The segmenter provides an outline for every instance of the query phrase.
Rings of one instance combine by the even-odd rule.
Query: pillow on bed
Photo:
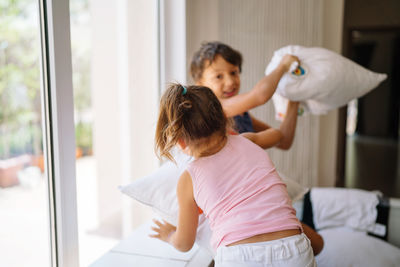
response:
[[[391,267],[400,266],[400,249],[392,245],[377,238],[369,236],[364,232],[359,232],[345,228],[332,228],[319,231],[324,240],[324,247],[320,254],[316,256],[316,260],[317,266],[332,267],[373,267],[380,266]]]
[[[119,187],[119,190],[124,194],[140,202],[153,208],[153,210],[165,220],[174,225],[177,225],[178,205],[176,194],[176,188],[178,180],[180,176],[186,168],[187,164],[193,159],[191,157],[177,150],[174,153],[176,164],[170,161],[163,163],[162,166],[147,176],[140,178],[129,184]]]
[[[288,193],[293,203],[303,198],[305,194],[309,191],[309,188],[303,186],[296,181],[287,177],[287,176],[282,173],[278,171],[279,176],[283,179],[282,180],[286,185]]]
[[[291,54],[297,56],[300,60],[300,67],[294,71],[286,74],[282,77],[278,85],[276,92],[278,96],[273,97],[277,118],[283,118],[281,113],[286,113],[286,98],[295,101],[300,101],[301,105],[305,112],[309,112],[313,114],[324,114],[333,109],[346,105],[350,100],[361,97],[379,85],[382,81],[386,79],[387,75],[373,72],[342,56],[332,51],[319,47],[306,47],[291,45],[275,51],[273,56],[264,74],[269,75],[278,65],[285,54]]]

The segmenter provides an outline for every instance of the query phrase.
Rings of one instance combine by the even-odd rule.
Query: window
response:
[[[165,86],[165,80],[185,80],[185,38],[169,37],[164,31],[168,32],[169,24],[179,24],[183,33],[185,29],[182,15],[179,22],[171,16],[172,6],[159,0],[145,1],[94,1],[82,0],[46,1],[17,0],[0,2],[1,11],[0,30],[0,90],[1,94],[0,123],[1,138],[0,143],[0,247],[2,251],[0,266],[87,266],[113,247],[121,239],[138,226],[152,217],[152,211],[118,192],[117,186],[128,183],[153,171],[159,164],[153,150],[153,140],[160,88]],[[4,175],[4,168],[11,162],[20,164],[13,171],[13,175]],[[178,59],[182,63],[168,68],[160,68]],[[180,2],[180,11],[184,12],[184,2]]]
[[[50,266],[50,234],[48,210],[49,203],[48,192],[48,179],[44,169],[44,151],[42,139],[42,120],[40,60],[41,51],[40,40],[40,28],[38,14],[38,2],[31,0],[18,0],[14,1],[0,1],[0,248],[1,252],[0,266]]]

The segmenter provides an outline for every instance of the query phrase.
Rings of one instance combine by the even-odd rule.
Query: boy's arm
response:
[[[293,142],[296,128],[298,113],[299,102],[297,102],[289,101],[288,104],[285,117],[283,121],[280,126],[280,130],[282,134],[282,138],[277,146],[277,148],[283,149],[284,150],[288,150],[291,146]]]
[[[181,176],[178,182],[177,189],[177,195],[179,207],[178,224],[176,228],[170,224],[164,221],[165,222],[154,221],[158,227],[151,228],[158,234],[151,235],[149,236],[160,239],[171,244],[178,250],[185,252],[191,249],[195,241],[197,231],[199,211],[193,196],[193,189],[191,176],[186,170]]]
[[[250,114],[249,114],[251,119],[254,131],[254,132],[258,132],[266,130],[272,127],[266,123],[262,121],[257,119]]]
[[[288,71],[291,65],[295,61],[299,61],[296,56],[289,55],[285,55],[282,59],[279,65],[269,75],[265,76],[255,85],[251,91],[241,94],[225,99],[220,99],[222,105],[225,113],[227,117],[232,117],[243,113],[253,108],[263,104],[267,102],[271,98],[275,91],[280,80],[284,73]]]
[[[298,102],[289,101],[284,121],[281,124],[279,129],[272,128],[267,124],[251,116],[253,127],[256,133],[247,132],[241,134],[250,140],[264,149],[270,148],[275,146],[281,149],[286,150],[290,148],[293,142],[297,121]]]

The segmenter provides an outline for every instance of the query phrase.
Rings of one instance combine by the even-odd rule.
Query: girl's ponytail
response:
[[[170,160],[175,161],[174,160],[170,153],[169,153],[178,141],[180,137],[180,133],[182,126],[182,114],[184,109],[188,108],[190,104],[188,103],[181,105],[181,103],[184,103],[183,95],[184,87],[178,84],[171,84],[164,93],[160,101],[159,117],[156,129],[155,142],[156,155],[160,158],[166,157]],[[187,93],[187,87],[185,91],[185,96]]]
[[[183,86],[179,84],[171,84],[164,93],[160,101],[159,117],[156,129],[155,142],[155,147],[156,153],[159,158],[165,157],[174,161],[170,153],[171,149],[177,144],[180,139],[184,140],[186,144],[190,145],[197,144],[206,138],[216,133],[219,133],[224,136],[226,132],[226,126],[227,120],[223,112],[221,104],[212,91],[208,87],[194,86]]]

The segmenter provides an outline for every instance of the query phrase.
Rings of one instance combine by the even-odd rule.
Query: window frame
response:
[[[45,170],[48,181],[49,211],[51,255],[51,266],[67,267],[72,266],[79,266],[79,259],[76,192],[75,151],[74,117],[72,75],[69,6],[69,0],[48,1],[39,0],[39,13],[41,40],[41,80],[42,88],[41,93],[42,99],[43,137],[45,160]]]

